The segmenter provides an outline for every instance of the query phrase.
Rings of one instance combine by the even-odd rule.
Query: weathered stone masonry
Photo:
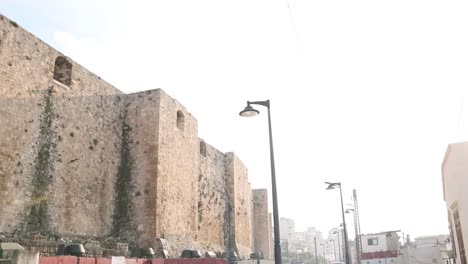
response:
[[[222,153],[199,138],[197,120],[178,102],[159,89],[130,94],[125,94],[35,37],[0,14],[0,233],[26,237],[38,233],[52,238],[110,239],[126,242],[131,246],[150,246],[157,249],[167,249],[172,256],[178,256],[184,248],[194,248],[221,252],[233,249],[244,257],[252,252],[256,234],[253,230],[258,226],[268,226],[268,221],[262,213],[260,219],[255,219],[258,203],[252,203],[252,190],[247,177],[247,169],[233,153]],[[265,211],[268,207],[266,202],[261,205]]]

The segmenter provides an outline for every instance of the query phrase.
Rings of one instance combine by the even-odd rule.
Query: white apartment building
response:
[[[400,252],[400,246],[398,233],[396,233],[401,231],[389,231],[385,232],[371,234],[361,235],[362,248],[361,261],[362,264],[389,264],[396,263],[398,256]]]
[[[448,214],[449,229],[453,244],[454,251],[456,256],[456,263],[463,264],[467,264],[466,255],[467,250],[464,239],[466,239],[468,235],[468,151],[468,142],[457,143],[449,144],[442,164],[442,176],[444,199],[446,203]]]
[[[280,220],[280,236],[281,240],[291,242],[289,241],[293,241],[295,237],[295,223],[293,219],[285,218],[286,217],[281,217]]]

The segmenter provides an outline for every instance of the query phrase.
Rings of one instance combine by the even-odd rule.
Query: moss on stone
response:
[[[49,87],[44,98],[43,109],[40,117],[39,134],[36,142],[37,150],[37,154],[34,160],[33,168],[32,189],[31,206],[28,218],[27,219],[27,228],[29,232],[33,232],[41,230],[47,230],[50,218],[48,212],[48,197],[50,185],[52,181],[54,170],[54,154],[56,151],[56,132],[54,131],[52,126],[55,116],[52,94],[52,87]]]
[[[123,118],[121,139],[120,162],[118,169],[115,185],[115,192],[112,233],[114,234],[124,241],[128,241],[133,239],[134,227],[132,221],[131,221],[134,210],[132,200],[133,189],[132,170],[134,163],[132,158],[130,148],[131,140],[130,136],[132,129]]]

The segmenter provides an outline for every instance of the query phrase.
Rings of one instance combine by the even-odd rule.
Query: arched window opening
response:
[[[177,111],[177,127],[182,130],[184,130],[184,126],[185,120],[184,115],[181,110]]]
[[[204,141],[200,141],[200,154],[204,157],[206,157],[206,143]]]
[[[55,61],[54,73],[54,77],[53,78],[63,84],[69,86],[71,85],[72,77],[71,79],[72,71],[72,64],[65,57],[59,56]]]

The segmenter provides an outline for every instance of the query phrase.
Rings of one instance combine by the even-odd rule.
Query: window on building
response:
[[[461,262],[461,264],[467,264],[465,252],[464,244],[460,221],[458,208],[455,208],[453,212],[453,219],[455,227],[456,238],[458,243],[458,250]]]
[[[54,70],[54,74],[53,78],[63,84],[69,86],[71,85],[72,77],[71,79],[72,71],[72,64],[65,57],[61,56],[60,56],[56,58],[55,63]]]
[[[206,143],[204,141],[200,141],[200,154],[204,157],[206,157]]]
[[[370,238],[372,239],[368,239],[368,245],[378,245],[378,238]]]
[[[184,130],[184,126],[185,120],[184,115],[181,110],[177,111],[177,127],[182,130]]]

